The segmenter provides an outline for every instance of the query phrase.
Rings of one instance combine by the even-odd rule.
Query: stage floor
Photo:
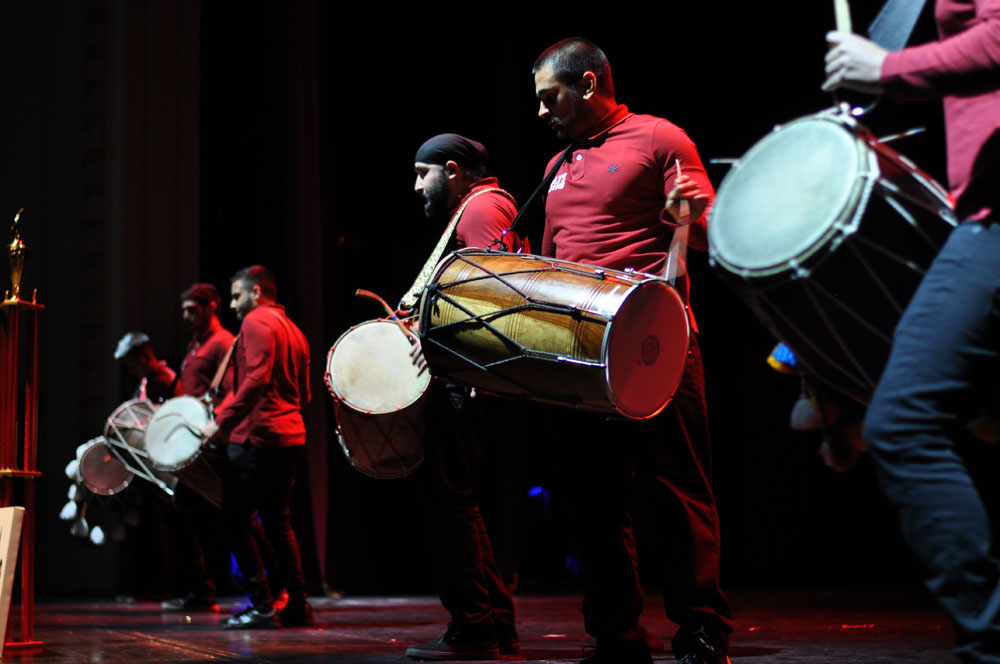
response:
[[[351,597],[338,600],[311,598],[318,624],[316,628],[261,631],[222,631],[216,628],[219,614],[166,612],[157,605],[108,602],[39,602],[36,613],[36,637],[44,642],[43,651],[32,654],[5,651],[6,660],[54,664],[88,662],[198,662],[301,663],[307,662],[374,663],[410,661],[403,654],[406,646],[441,635],[448,617],[435,597]],[[958,661],[951,655],[952,631],[944,615],[923,595],[906,593],[866,593],[823,591],[738,591],[730,593],[737,620],[730,653],[734,664],[795,664],[921,662],[939,664]],[[578,661],[589,640],[583,632],[578,595],[527,594],[516,597],[523,654],[504,661],[554,664]],[[649,631],[668,642],[667,652],[656,655],[656,662],[674,662],[669,650],[671,628],[651,593],[643,621]],[[235,602],[222,602],[222,616],[238,607]]]

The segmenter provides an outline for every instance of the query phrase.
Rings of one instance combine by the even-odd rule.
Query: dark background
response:
[[[38,592],[44,595],[108,595],[127,590],[115,576],[124,554],[116,544],[98,548],[72,537],[57,516],[69,484],[62,472],[77,445],[101,432],[104,420],[135,384],[110,357],[116,340],[128,328],[148,331],[162,357],[176,367],[186,342],[176,296],[193,281],[212,281],[222,289],[236,270],[252,263],[268,264],[278,277],[279,298],[313,343],[313,399],[308,414],[310,464],[303,469],[296,504],[297,525],[311,579],[355,593],[425,592],[433,589],[415,479],[374,482],[349,469],[332,439],[332,405],[322,381],[326,351],[348,326],[380,315],[377,306],[352,294],[363,286],[394,302],[409,285],[439,236],[413,195],[412,153],[426,137],[445,131],[463,133],[488,145],[500,183],[523,202],[541,178],[545,162],[563,146],[538,119],[530,68],[538,53],[557,39],[582,34],[602,46],[612,63],[618,99],[635,111],[668,117],[692,136],[704,160],[739,156],[777,124],[827,108],[832,98],[820,92],[825,33],[834,21],[829,3],[662,3],[655,9],[624,9],[613,15],[550,18],[528,5],[489,12],[471,8],[396,13],[377,5],[355,8],[350,19],[332,2],[251,3],[82,1],[5,4],[1,7],[0,218],[24,206],[23,238],[32,252],[25,282],[44,305],[41,361]],[[787,424],[799,381],[773,372],[764,362],[774,340],[699,256],[691,256],[692,301],[702,331],[715,459],[715,480],[724,538],[723,575],[727,587],[891,587],[915,585],[916,573],[866,460],[844,475],[826,468],[816,453],[820,435],[793,433]],[[550,587],[572,578],[571,544],[563,529],[560,496],[556,488],[539,498],[525,498],[510,518],[524,523],[521,565],[526,582]],[[928,132],[896,145],[939,180],[945,178],[939,106],[896,106],[884,100],[865,121],[878,135],[926,125]],[[530,434],[515,454],[515,494],[531,486],[552,487],[560,461],[552,443]],[[671,545],[648,530],[643,508],[638,509],[643,573],[650,585],[657,584],[656,550]],[[867,25],[875,10],[855,2],[855,26]],[[929,16],[924,16],[916,39],[932,38]],[[238,323],[227,310],[222,322],[234,331]],[[726,167],[708,167],[717,185]],[[531,233],[540,241],[537,215]]]

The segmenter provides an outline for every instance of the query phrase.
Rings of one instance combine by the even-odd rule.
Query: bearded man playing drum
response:
[[[406,655],[417,660],[496,659],[499,655],[519,652],[512,598],[497,567],[477,499],[475,478],[486,450],[504,442],[499,435],[510,416],[512,404],[480,395],[474,399],[467,388],[432,380],[428,399],[426,452],[422,482],[428,508],[436,575],[442,604],[451,613],[451,621],[444,636],[407,649]],[[424,202],[424,212],[430,220],[449,215],[451,222],[436,258],[427,262],[433,267],[444,248],[487,247],[503,242],[510,251],[520,246],[516,234],[505,232],[518,212],[512,196],[499,188],[496,177],[488,177],[488,154],[484,145],[456,134],[441,134],[426,141],[415,154],[415,190]],[[404,308],[413,307],[417,293],[413,288],[401,302]]]
[[[943,98],[947,141],[948,178],[958,213],[966,220],[953,231],[926,274],[895,330],[891,354],[870,405],[863,432],[886,494],[899,512],[904,536],[924,567],[925,581],[954,622],[958,643],[955,652],[963,662],[1000,662],[1000,561],[992,547],[991,518],[959,452],[961,439],[969,437],[964,427],[996,393],[1000,364],[1000,308],[998,294],[1000,265],[1000,0],[937,0],[935,10],[941,40],[889,53],[866,39],[843,32],[830,33],[825,90],[843,87],[912,98]]]
[[[279,617],[282,626],[306,626],[315,624],[307,597],[298,545],[290,520],[290,501],[297,468],[303,460],[306,432],[301,410],[310,401],[308,341],[297,326],[288,319],[282,306],[277,304],[275,280],[269,270],[259,265],[241,269],[231,280],[231,306],[242,323],[235,353],[233,398],[225,403],[214,421],[202,428],[203,437],[209,442],[216,438],[229,441],[229,455],[236,477],[240,500],[244,502],[247,527],[256,508],[275,553],[288,594],[288,602]],[[255,604],[252,596],[252,604],[245,611],[223,622],[221,626],[228,629],[267,628],[276,626],[273,604]]]
[[[659,525],[668,532],[664,598],[667,616],[680,627],[672,642],[674,655],[685,664],[724,664],[732,626],[729,605],[719,586],[719,526],[711,479],[711,463],[701,357],[696,338],[692,333],[685,374],[672,401],[662,413],[647,422],[608,421],[604,416],[577,411],[553,412],[557,436],[571,445],[566,455],[577,533],[587,580],[583,609],[586,631],[598,640],[595,653],[583,661],[592,664],[648,664],[652,662],[646,634],[638,624],[644,597],[637,577],[635,544],[627,502],[633,477],[649,480],[656,496]],[[630,268],[655,275],[680,276],[681,252],[670,247],[690,232],[691,244],[703,250],[706,212],[714,193],[693,143],[682,130],[664,119],[635,114],[616,102],[610,67],[604,52],[586,39],[572,38],[555,43],[540,55],[533,68],[540,118],[548,123],[560,138],[574,143],[548,188],[543,255],[620,270]],[[687,284],[677,290],[687,299]]]

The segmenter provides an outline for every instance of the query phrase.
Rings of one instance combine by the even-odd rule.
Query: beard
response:
[[[447,180],[443,177],[439,177],[433,181],[431,187],[423,190],[424,206],[425,217],[432,218],[445,215],[449,212],[448,207],[450,192]]]

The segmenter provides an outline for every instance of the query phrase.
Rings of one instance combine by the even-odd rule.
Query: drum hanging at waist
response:
[[[349,463],[361,473],[377,479],[403,478],[418,469],[424,458],[425,424],[424,407],[430,374],[416,366],[411,355],[419,342],[414,334],[402,330],[397,323],[386,320],[370,320],[353,327],[343,334],[329,350],[324,378],[335,404],[338,441]]]
[[[856,401],[866,404],[879,378],[891,345],[893,329],[930,263],[956,222],[946,190],[905,158],[876,139],[852,117],[830,110],[779,126],[750,149],[722,181],[709,220],[710,262],[741,294],[764,325],[791,348],[809,372]]]
[[[658,414],[669,402],[683,374],[689,344],[689,324],[686,308],[678,292],[666,281],[639,273],[623,272],[525,254],[510,254],[467,248],[449,255],[439,265],[420,303],[420,330],[424,354],[433,375],[454,379],[500,396],[521,398],[644,419]]]

